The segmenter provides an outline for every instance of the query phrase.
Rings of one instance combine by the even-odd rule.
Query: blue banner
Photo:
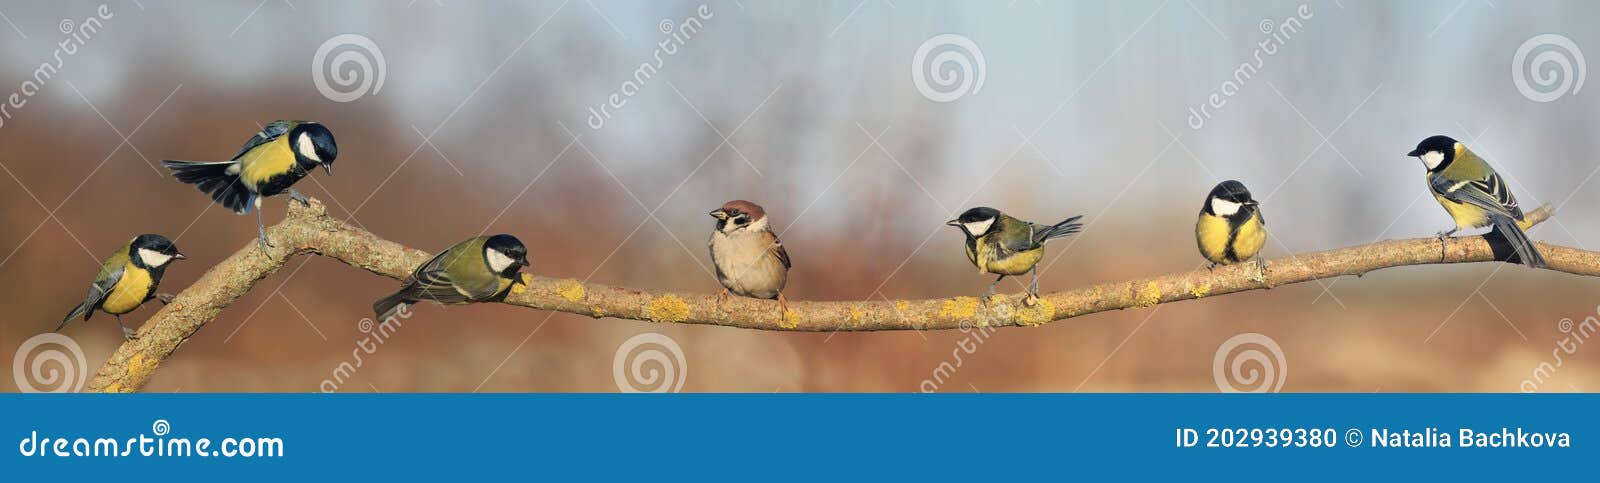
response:
[[[379,395],[145,394],[128,396],[0,394],[3,475],[73,479],[144,476],[182,480],[225,476],[249,479],[503,475],[535,478],[753,480],[894,478],[969,479],[1190,478],[1397,479],[1410,475],[1432,481],[1460,475],[1476,480],[1497,476],[1590,475],[1600,421],[1594,414],[1600,395],[1279,394],[1275,395],[1164,394],[1160,395],[579,395]]]

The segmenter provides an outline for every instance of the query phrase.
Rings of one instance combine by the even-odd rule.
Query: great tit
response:
[[[123,324],[120,316],[134,310],[152,298],[160,298],[163,303],[170,302],[170,296],[155,294],[168,262],[186,259],[171,241],[161,235],[145,234],[136,237],[120,248],[105,260],[89,289],[84,300],[70,311],[55,330],[59,332],[72,320],[80,317],[88,321],[94,310],[98,309],[115,316],[126,340],[132,340],[134,332]]]
[[[777,300],[781,310],[788,311],[782,292],[787,280],[787,272],[791,265],[791,260],[784,247],[772,230],[763,208],[749,201],[735,200],[726,203],[709,214],[717,220],[709,242],[709,247],[718,280],[724,288],[718,299],[726,298],[730,292],[741,296]]]
[[[1440,241],[1460,230],[1492,226],[1492,231],[1500,233],[1524,265],[1535,268],[1543,268],[1547,263],[1524,232],[1527,227],[1523,212],[1502,178],[1487,162],[1459,142],[1447,136],[1437,135],[1423,139],[1408,155],[1420,159],[1427,169],[1426,177],[1429,189],[1455,222],[1455,228],[1438,233]]]
[[[1209,194],[1199,214],[1195,229],[1197,242],[1201,254],[1215,266],[1219,264],[1232,264],[1248,260],[1256,256],[1266,240],[1265,223],[1257,202],[1243,184],[1234,180],[1227,180],[1214,187]]]
[[[445,250],[415,269],[399,291],[376,301],[373,306],[378,321],[382,321],[394,316],[402,306],[420,301],[433,301],[443,304],[459,304],[497,300],[505,295],[514,283],[522,283],[519,272],[524,267],[529,265],[526,248],[521,241],[510,235],[501,234],[490,236],[479,236],[461,242]]]
[[[958,218],[945,223],[961,230],[966,236],[965,251],[968,258],[982,273],[998,274],[997,278],[988,288],[985,298],[992,298],[997,284],[1007,276],[1021,275],[1030,271],[1035,273],[1024,303],[1031,306],[1038,301],[1038,275],[1036,266],[1043,256],[1042,248],[1047,241],[1077,233],[1083,226],[1076,222],[1082,216],[1074,216],[1054,225],[1045,225],[1019,220],[988,207],[977,207],[965,211]]]
[[[263,198],[287,192],[292,200],[309,203],[307,198],[290,187],[319,165],[330,175],[338,150],[333,136],[327,128],[316,122],[279,120],[271,123],[247,141],[231,161],[209,162],[196,162],[164,160],[163,165],[174,172],[175,177],[182,182],[195,185],[225,207],[239,214],[248,213],[252,208],[257,211],[258,243],[264,253],[271,244],[266,236],[260,210]]]

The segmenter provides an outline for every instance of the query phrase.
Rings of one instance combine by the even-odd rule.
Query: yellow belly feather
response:
[[[289,136],[285,135],[255,148],[241,156],[240,161],[241,172],[240,179],[247,185],[254,188],[275,176],[288,172],[296,161],[295,155],[289,144]]]
[[[1196,231],[1198,246],[1203,256],[1208,260],[1214,263],[1228,263],[1226,256],[1226,250],[1230,235],[1230,228],[1225,218],[1205,214],[1201,214],[1197,222]]]
[[[1483,227],[1489,224],[1486,211],[1473,205],[1453,201],[1438,195],[1434,195],[1438,201],[1451,216],[1458,229],[1467,229]]]
[[[152,280],[149,271],[130,264],[125,265],[121,278],[102,302],[101,309],[110,314],[119,315],[128,313],[138,308],[150,296]]]
[[[1043,253],[1042,248],[1014,253],[1010,257],[1003,259],[995,259],[993,250],[989,248],[987,244],[980,241],[977,245],[976,261],[983,272],[1004,275],[1021,275],[1026,273],[1030,270],[1042,259]]]
[[[1237,261],[1244,261],[1255,257],[1263,246],[1266,239],[1266,231],[1259,216],[1255,216],[1241,225],[1237,231],[1233,243],[1233,248]]]

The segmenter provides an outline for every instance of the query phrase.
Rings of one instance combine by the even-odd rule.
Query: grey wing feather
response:
[[[245,142],[239,151],[232,159],[237,160],[252,149],[263,144],[270,142],[287,133],[290,128],[290,124],[286,121],[274,121],[266,126],[254,136]]]
[[[70,321],[80,317],[86,321],[120,280],[124,272],[123,268],[119,268],[107,276],[91,284],[84,300],[65,317],[56,330],[61,330]]]
[[[1440,176],[1430,178],[1430,187],[1437,194],[1453,201],[1469,204],[1483,209],[1492,214],[1503,216],[1515,220],[1522,220],[1521,210],[1498,174],[1492,174],[1486,179],[1462,182],[1449,180]]]
[[[412,275],[412,280],[408,287],[408,291],[412,294],[414,299],[435,301],[445,304],[463,303],[469,301],[468,297],[459,291],[445,269],[444,265],[445,256],[452,252],[445,250],[421,266]]]

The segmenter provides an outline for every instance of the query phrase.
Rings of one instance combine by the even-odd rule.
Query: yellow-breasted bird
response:
[[[170,296],[155,294],[168,262],[186,259],[171,241],[160,235],[144,234],[136,237],[106,259],[90,287],[84,300],[67,315],[56,329],[57,333],[73,319],[88,320],[95,309],[101,310],[116,317],[125,339],[131,340],[134,333],[123,324],[120,316],[134,310],[152,298],[159,298],[165,303],[170,301]]]
[[[505,295],[514,283],[521,283],[519,271],[528,264],[526,246],[512,235],[500,235],[474,237],[450,247],[415,269],[400,290],[375,302],[373,308],[380,322],[395,315],[402,306],[420,301],[430,300],[443,304],[461,304],[499,299]]]
[[[287,192],[292,200],[308,203],[307,198],[290,187],[319,165],[330,175],[332,165],[339,153],[332,133],[321,124],[308,121],[290,121],[280,120],[271,123],[247,141],[231,161],[197,162],[164,160],[162,165],[172,170],[179,181],[195,185],[218,203],[238,214],[245,214],[254,208],[257,212],[258,241],[264,253],[271,244],[266,236],[260,210],[262,198]]]
[[[1426,177],[1430,191],[1454,220],[1456,227],[1438,234],[1441,241],[1459,230],[1492,226],[1492,230],[1502,235],[1524,265],[1535,268],[1544,268],[1547,263],[1524,232],[1528,225],[1518,203],[1499,174],[1484,160],[1461,143],[1447,136],[1437,135],[1422,140],[1408,155],[1420,159],[1427,169]]]
[[[1038,282],[1037,263],[1043,258],[1043,246],[1047,241],[1077,233],[1083,226],[1076,222],[1082,216],[1074,216],[1054,225],[1043,225],[1014,218],[990,207],[976,207],[966,211],[957,218],[946,223],[961,230],[966,237],[965,250],[968,259],[983,273],[998,274],[997,278],[988,288],[985,298],[992,298],[997,284],[1007,276],[1021,275],[1033,270],[1034,275],[1025,304],[1032,305],[1038,300]]]
[[[1227,180],[1217,185],[1209,194],[1199,214],[1196,226],[1196,239],[1201,254],[1215,266],[1219,264],[1234,264],[1254,258],[1258,254],[1266,239],[1265,222],[1257,202],[1243,184],[1234,180]]]

